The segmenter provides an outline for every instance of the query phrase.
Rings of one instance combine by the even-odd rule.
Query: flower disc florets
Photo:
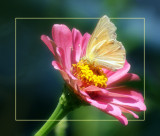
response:
[[[94,85],[98,87],[105,88],[107,87],[106,81],[107,83],[107,78],[103,71],[100,67],[97,67],[92,64],[87,63],[87,61],[83,60],[82,60],[80,61],[76,64],[73,64],[73,72],[76,77],[82,81],[84,87],[91,86],[89,85]]]

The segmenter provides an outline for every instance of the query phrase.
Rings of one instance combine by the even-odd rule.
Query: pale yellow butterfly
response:
[[[90,63],[96,66],[98,66],[109,69],[114,71],[118,69],[122,68],[125,62],[126,56],[126,52],[121,42],[117,41],[116,38],[117,37],[115,31],[116,31],[116,27],[115,26],[105,14],[99,21],[95,29],[92,34],[86,49],[86,56],[82,59],[85,59]]]

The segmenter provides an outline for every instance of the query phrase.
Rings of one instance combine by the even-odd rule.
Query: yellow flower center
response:
[[[76,64],[73,64],[73,72],[76,77],[82,81],[84,87],[86,87],[90,85],[94,85],[98,87],[105,88],[107,87],[106,81],[107,83],[107,78],[103,71],[100,67],[96,67],[92,64],[87,63],[87,61],[83,60],[82,60],[80,61]]]

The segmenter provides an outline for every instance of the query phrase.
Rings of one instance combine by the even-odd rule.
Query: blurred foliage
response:
[[[68,117],[64,117],[57,125],[54,130],[55,131],[55,135],[58,136],[66,136],[67,120],[66,122],[67,118]]]
[[[42,0],[38,1],[34,0],[26,0],[22,1],[18,0],[13,1],[9,0],[7,1],[2,1],[1,7],[0,38],[1,41],[0,50],[1,57],[0,58],[1,65],[0,70],[0,106],[1,110],[0,114],[1,126],[0,125],[1,130],[0,135],[9,136],[25,136],[33,135],[36,131],[45,122],[15,121],[15,107],[14,103],[15,99],[14,92],[15,87],[14,86],[14,72],[15,68],[14,63],[14,57],[15,31],[14,29],[15,23],[14,17],[100,17],[105,14],[112,18],[121,17],[145,17],[146,26],[145,67],[146,98],[145,102],[147,106],[146,119],[144,122],[139,121],[129,122],[129,126],[122,126],[118,121],[69,121],[66,135],[71,136],[102,136],[106,135],[113,136],[119,135],[140,136],[144,135],[149,136],[159,132],[160,110],[160,93],[159,89],[160,67],[159,61],[160,55],[159,37],[160,7],[159,9],[160,2],[157,0],[152,1],[138,0],[133,1],[129,0],[101,0],[103,1],[95,0],[82,1],[68,0]],[[51,29],[53,24],[58,23],[66,24],[71,29],[74,27],[80,30],[83,34],[86,32],[92,33],[97,21],[98,20],[57,20],[17,20],[17,99],[17,109],[16,111],[17,119],[47,119],[55,108],[62,90],[63,82],[59,72],[53,69],[51,62],[53,60],[53,56],[45,46],[40,39],[41,34],[45,34],[51,36]],[[144,69],[144,62],[143,29],[143,20],[119,20],[113,19],[113,21],[117,27],[118,40],[122,41],[127,51],[127,59],[131,66],[131,72],[138,74],[141,78],[141,82],[133,84],[143,93]],[[99,120],[108,119],[115,119],[93,107],[86,107],[82,107],[72,112],[68,116],[69,119],[95,119]],[[140,119],[143,119],[143,113],[137,113],[140,115]],[[52,131],[49,135],[55,135]],[[133,119],[130,115],[128,119]]]

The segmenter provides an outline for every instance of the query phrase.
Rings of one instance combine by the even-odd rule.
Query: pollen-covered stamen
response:
[[[106,88],[107,84],[106,85],[107,79],[107,78],[103,71],[100,67],[95,67],[94,65],[90,64],[89,65],[86,61],[82,60],[77,63],[78,64],[73,64],[73,72],[76,77],[82,81],[83,85],[84,86],[86,87],[90,85],[94,85],[102,88]]]

